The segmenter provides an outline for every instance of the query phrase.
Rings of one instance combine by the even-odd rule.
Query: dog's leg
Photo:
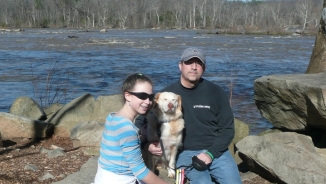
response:
[[[168,173],[168,177],[173,178],[175,178],[175,166],[177,151],[177,147],[176,145],[172,145],[170,148],[170,157],[169,162]]]

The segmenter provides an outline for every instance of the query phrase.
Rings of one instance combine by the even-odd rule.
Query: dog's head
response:
[[[155,108],[159,108],[163,113],[168,114],[174,114],[178,111],[182,112],[181,111],[181,96],[171,92],[160,92],[162,93],[157,93],[155,96],[153,107],[155,110]]]

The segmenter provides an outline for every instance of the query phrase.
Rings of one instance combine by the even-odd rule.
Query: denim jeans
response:
[[[222,154],[219,158],[215,158],[207,170],[203,171],[198,171],[194,168],[191,167],[185,170],[185,175],[189,180],[191,184],[213,184],[212,179],[210,178],[214,178],[218,183],[223,184],[240,184],[242,183],[238,168],[230,152],[228,150]],[[181,166],[187,166],[191,165],[192,161],[192,157],[197,155],[202,152],[206,152],[206,150],[198,150],[194,151],[184,150],[179,154],[176,165],[177,168]]]

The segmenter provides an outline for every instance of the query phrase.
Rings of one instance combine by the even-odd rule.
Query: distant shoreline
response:
[[[220,34],[241,35],[300,35],[315,36],[318,32],[318,30],[307,30],[303,33],[298,29],[293,28],[289,30],[268,31],[264,30],[255,30],[235,29],[237,30],[227,29],[218,28],[216,29],[203,28],[199,28],[195,29],[188,29],[197,31],[198,34]],[[6,28],[0,27],[0,32],[17,32],[24,31],[24,29],[77,29],[83,30],[86,32],[92,32],[100,30],[106,30],[104,31],[113,30],[117,30],[116,28],[104,29],[95,29],[75,28],[28,28],[30,27],[22,28]],[[157,30],[169,30],[168,28],[166,29],[154,29]],[[175,28],[171,28],[169,29],[173,29]],[[142,30],[144,29],[140,29],[138,30]],[[134,29],[129,29],[132,30]],[[184,29],[179,29],[182,30]]]

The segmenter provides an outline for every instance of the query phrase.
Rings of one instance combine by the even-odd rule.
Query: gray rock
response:
[[[50,150],[42,147],[41,146],[39,150],[41,154],[47,153],[46,154],[50,151]]]
[[[45,115],[46,113],[47,118],[49,118],[62,108],[64,105],[57,103],[55,103],[50,106],[44,109]]]
[[[46,119],[46,115],[42,108],[41,108],[39,104],[38,104],[32,99],[26,96],[21,96],[23,97],[18,97],[13,103],[10,109],[9,113],[19,116],[35,120],[44,120]]]
[[[24,170],[28,170],[37,171],[38,169],[38,167],[34,165],[30,164],[27,164],[24,168]]]
[[[101,140],[104,127],[104,123],[100,123],[95,121],[90,121],[92,122],[88,122],[82,123],[73,128],[73,129],[71,132],[71,139],[75,139],[79,140],[79,146],[83,146],[100,147],[100,142]]]
[[[91,156],[98,156],[100,152],[100,147],[89,147],[85,149],[83,153],[83,154]]]
[[[53,124],[44,122],[43,121],[33,120],[22,117],[7,113],[1,112],[0,113],[0,128],[2,136],[5,139],[20,138],[20,137],[29,138],[44,138],[46,137],[53,132]]]
[[[102,122],[104,123],[106,119],[106,118],[110,112],[116,112],[122,108],[123,104],[122,95],[118,94],[114,95],[104,96],[98,96],[97,100],[95,102],[95,106],[94,104],[95,109],[95,113],[93,115],[90,120],[93,121]],[[84,120],[83,122],[85,122]]]
[[[67,176],[67,177],[60,181],[52,183],[55,184],[90,184],[95,181],[94,180],[97,170],[98,164],[97,159],[98,161],[98,157],[96,155],[95,157],[91,157],[81,168],[80,171],[77,172]]]
[[[88,93],[87,93],[73,100],[60,109],[55,115],[50,118],[46,120],[46,122],[50,122],[55,125],[54,133],[56,136],[63,137],[70,137],[70,132],[73,127],[82,122],[89,120],[90,117],[93,112],[94,114],[94,97],[92,96]]]
[[[326,129],[326,72],[316,74],[303,74],[277,75],[265,76],[255,80],[254,87],[254,96],[255,102],[262,116],[274,125],[274,127],[296,131],[306,130],[307,126],[311,126]]]
[[[64,151],[65,151],[65,149],[55,145],[51,145],[51,149],[54,149],[52,150],[57,149]]]
[[[55,179],[55,176],[54,176],[48,172],[42,177],[38,179],[41,181],[49,179]]]
[[[242,139],[249,135],[249,126],[245,123],[237,119],[234,119],[235,133],[234,137],[231,143],[228,147],[232,155],[237,163],[241,163],[242,162],[237,153],[236,152],[235,148],[235,144],[241,140]]]
[[[94,121],[101,122],[105,122],[106,117],[110,112],[114,112],[118,110],[122,107],[121,95],[101,96],[95,101],[94,97],[88,93],[87,93],[73,100],[67,104],[63,107],[56,113],[50,118],[45,121],[50,122],[55,125],[54,134],[61,137],[71,137],[71,132],[73,128],[81,123]]]
[[[274,133],[270,133],[260,136],[249,136],[239,141],[236,145],[239,151],[239,155],[250,170],[272,181],[279,183],[326,183],[326,160],[317,153],[310,137],[296,133],[284,132],[276,132]]]
[[[317,153],[321,156],[326,160],[326,148],[315,148]]]
[[[54,157],[64,156],[65,154],[65,152],[61,149],[53,149],[55,150],[51,150],[47,152],[48,159],[49,158],[56,158]]]

